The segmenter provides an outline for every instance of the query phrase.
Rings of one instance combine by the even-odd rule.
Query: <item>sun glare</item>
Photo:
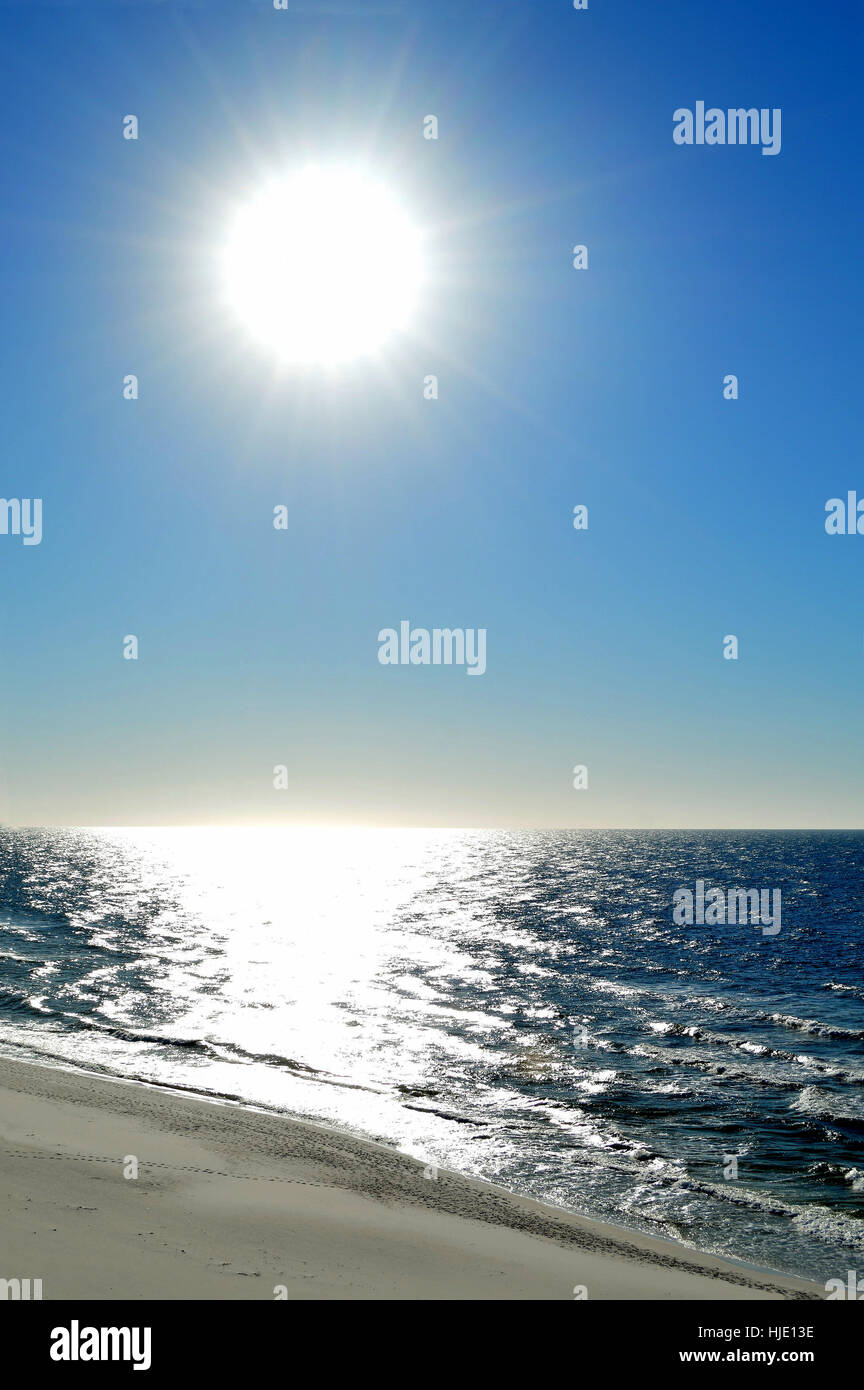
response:
[[[237,214],[224,249],[223,270],[227,301],[252,337],[286,362],[333,364],[377,351],[397,332],[407,327],[417,303],[421,279],[420,237],[398,202],[385,188],[357,172],[311,167],[270,183]]]

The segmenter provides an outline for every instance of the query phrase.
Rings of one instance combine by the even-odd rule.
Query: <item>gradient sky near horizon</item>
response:
[[[864,488],[859,424],[862,377],[860,11],[854,4],[592,1],[584,14],[565,1],[298,5],[285,14],[261,3],[0,3],[4,441],[0,494],[44,499],[42,545],[1,535],[0,821],[16,824],[267,823],[480,826],[807,827],[861,826],[864,537],[827,537],[825,501]],[[431,289],[410,332],[381,355],[331,371],[282,368],[242,339],[220,301],[212,265],[232,211],[272,170],[359,160],[403,197],[427,237]],[[382,668],[376,634],[405,618],[420,627],[486,627],[489,669],[481,679],[456,668]],[[782,153],[674,145],[672,111],[703,99],[710,105],[783,108]],[[723,401],[724,374],[740,376],[740,400]],[[139,636],[140,660],[122,660],[124,634]],[[125,113],[140,118],[138,142],[121,138]],[[571,528],[577,502],[591,509],[587,533]],[[573,765],[589,766],[589,790],[572,790]],[[588,272],[571,268],[575,243],[589,246]],[[723,660],[725,634],[740,637],[740,660]],[[123,375],[135,372],[141,398],[123,400]],[[421,138],[426,114],[439,116],[439,141]],[[439,401],[422,399],[427,372],[440,379]],[[274,505],[289,507],[288,531],[272,529]],[[273,790],[274,765],[288,766],[289,789]]]

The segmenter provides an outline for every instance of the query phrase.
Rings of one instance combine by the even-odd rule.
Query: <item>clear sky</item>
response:
[[[258,3],[1,3],[3,496],[43,498],[42,544],[0,534],[2,772],[0,818],[9,823],[161,824],[222,822],[554,826],[861,826],[864,536],[826,536],[825,501],[864,486],[861,458],[861,12],[857,3],[591,0],[586,13],[561,0],[296,5],[287,14]],[[214,268],[231,211],[272,173],[312,162],[361,162],[397,192],[426,234],[427,290],[409,331],[375,357],[334,369],[284,368],[242,336],[224,308]],[[487,629],[487,672],[378,664],[378,631],[406,619],[416,626]],[[782,150],[675,145],[673,111],[707,105],[782,108]],[[725,374],[739,375],[740,399],[723,400]],[[123,400],[125,374],[139,375],[139,400]],[[588,270],[572,269],[574,244],[589,246]],[[573,765],[589,767],[588,790],[572,789]],[[140,120],[138,141],[121,138],[127,113]],[[588,531],[572,529],[577,503],[589,506]],[[423,140],[425,115],[439,117],[439,140]],[[439,376],[439,400],[422,397],[427,373]],[[123,659],[125,635],[139,637],[139,660]],[[739,637],[739,660],[723,659],[725,635]],[[288,767],[287,789],[273,789],[273,766]],[[276,505],[288,507],[287,530],[272,528]],[[351,215],[345,215],[344,256],[352,257]]]

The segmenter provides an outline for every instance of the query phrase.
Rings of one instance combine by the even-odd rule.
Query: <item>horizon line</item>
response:
[[[0,830],[92,829],[97,830],[239,830],[420,831],[451,831],[455,833],[476,831],[531,833],[535,832],[592,833],[611,831],[649,833],[827,833],[864,833],[864,826],[773,826],[769,825],[705,826],[671,826],[609,825],[585,826],[549,825],[483,825],[353,823],[249,822],[151,822],[115,823],[93,822],[17,822],[0,822]]]

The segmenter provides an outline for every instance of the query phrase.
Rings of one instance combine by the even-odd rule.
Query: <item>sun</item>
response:
[[[374,353],[410,324],[417,305],[422,278],[421,237],[397,199],[381,184],[356,171],[313,166],[273,180],[236,213],[223,250],[222,271],[227,302],[253,339],[287,363],[336,364]]]

